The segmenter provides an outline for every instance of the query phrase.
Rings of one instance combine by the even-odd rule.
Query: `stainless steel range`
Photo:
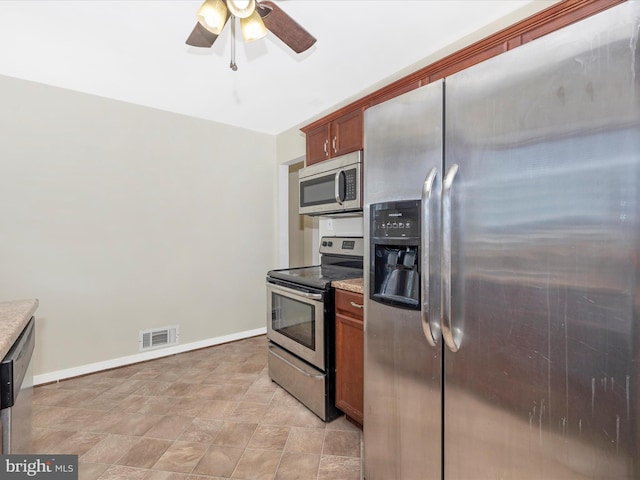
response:
[[[363,237],[322,237],[320,246],[321,264],[313,266],[269,271],[267,275],[267,330],[269,354],[268,360],[270,378],[293,395],[323,420],[329,421],[341,414],[335,405],[335,337],[334,292],[330,282],[363,277]]]

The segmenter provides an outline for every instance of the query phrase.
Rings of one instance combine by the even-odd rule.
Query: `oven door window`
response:
[[[316,351],[316,340],[315,336],[316,328],[316,309],[314,305],[272,292],[272,330],[277,332],[304,346],[313,351]]]

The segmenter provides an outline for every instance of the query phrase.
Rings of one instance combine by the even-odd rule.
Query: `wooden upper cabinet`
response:
[[[363,110],[359,107],[358,109],[348,112],[331,121],[311,128],[305,131],[307,152],[306,161],[307,166],[328,159],[362,149],[363,147]]]
[[[418,88],[424,84],[428,83],[428,79],[423,79],[419,78],[417,79],[412,79],[412,81],[405,84],[397,85],[395,84],[391,85],[387,88],[382,89],[377,92],[375,96],[371,96],[368,106],[371,107]]]
[[[329,144],[330,134],[330,125],[329,123],[321,125],[307,132],[306,137],[306,164],[307,166],[330,158]]]
[[[363,148],[363,113],[362,108],[341,116],[331,123],[331,148],[332,156],[337,156],[359,150]]]

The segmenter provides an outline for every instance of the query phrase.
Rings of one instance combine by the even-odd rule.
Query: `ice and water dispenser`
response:
[[[372,300],[397,307],[411,309],[420,309],[420,253],[419,249],[421,232],[420,219],[420,200],[406,201],[380,203],[371,205],[370,220],[370,270],[370,296]]]

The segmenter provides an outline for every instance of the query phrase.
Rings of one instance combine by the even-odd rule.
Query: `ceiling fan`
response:
[[[205,0],[196,13],[197,23],[185,43],[193,47],[211,48],[230,18],[232,39],[231,48],[231,61],[230,68],[235,71],[237,67],[235,63],[235,34],[236,18],[240,19],[240,27],[246,43],[264,37],[270,31],[296,53],[301,53],[307,50],[316,42],[315,38],[281,9],[274,2],[266,0]]]

